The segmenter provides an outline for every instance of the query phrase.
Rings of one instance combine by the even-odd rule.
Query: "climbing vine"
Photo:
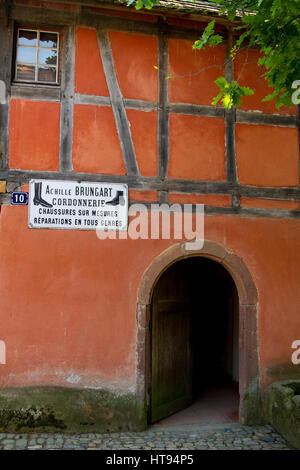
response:
[[[290,107],[296,101],[291,99],[295,94],[295,89],[300,79],[300,0],[210,0],[210,4],[216,4],[220,11],[232,24],[235,39],[230,51],[230,56],[233,61],[243,50],[256,48],[261,52],[257,63],[258,73],[267,82],[271,92],[264,97],[263,101],[275,100],[277,109],[284,105]],[[243,96],[256,93],[255,91],[247,86],[240,85],[239,81],[227,81],[225,77],[221,76],[215,82],[220,91],[211,103],[215,105],[221,100],[223,107],[229,109],[233,106],[241,106]],[[199,39],[193,44],[193,48],[198,50],[208,47],[214,47],[221,44],[224,40],[223,36],[215,33],[215,20],[211,20]],[[144,8],[149,9],[160,5],[160,0],[129,0],[128,5],[135,4],[136,9]]]

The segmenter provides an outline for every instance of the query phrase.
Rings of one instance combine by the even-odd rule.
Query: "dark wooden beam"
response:
[[[205,215],[217,215],[222,214],[227,215],[238,216],[244,218],[266,218],[295,219],[300,220],[300,211],[285,210],[277,209],[270,209],[250,208],[246,208],[240,207],[239,209],[233,208],[221,208],[205,206]]]
[[[26,84],[19,84],[15,83],[11,85],[11,97],[13,98],[28,99],[42,101],[50,101],[59,102],[61,99],[61,90],[59,86],[36,85]]]
[[[167,37],[164,33],[160,33],[158,40],[158,72],[159,82],[158,111],[158,145],[159,163],[158,174],[162,179],[166,178],[169,158],[169,122],[168,101],[168,66],[169,62],[168,57],[168,41]]]
[[[81,8],[87,8],[85,9],[93,8],[92,13],[95,14],[95,9],[99,9],[99,12],[108,15],[112,9],[117,14],[119,11],[121,17],[123,11],[136,14],[138,13],[141,17],[147,17],[147,15],[157,17],[184,18],[185,20],[189,20],[203,22],[209,22],[213,16],[217,24],[230,25],[239,25],[241,20],[229,21],[225,15],[221,15],[216,12],[212,12],[211,10],[205,12],[202,8],[201,12],[195,8],[187,8],[179,9],[178,6],[171,8],[166,5],[158,7],[155,7],[150,11],[143,9],[141,11],[137,12],[133,5],[129,8],[126,3],[122,4],[107,2],[106,0],[102,1],[94,0],[96,1],[86,0],[48,0],[48,4],[53,4],[53,9],[57,8],[57,4],[67,4]]]
[[[237,175],[236,159],[235,144],[235,114],[236,110],[233,106],[230,110],[225,110],[225,134],[226,156],[226,166],[227,180],[231,183],[236,184],[238,180]],[[234,81],[234,68],[233,61],[230,55],[230,51],[233,43],[233,39],[232,30],[228,29],[228,40],[226,50],[225,73],[225,77],[228,82]]]
[[[111,98],[103,96],[89,95],[75,93],[75,104],[84,104],[100,106],[111,106]],[[125,108],[137,110],[144,111],[148,112],[153,110],[157,111],[158,105],[154,102],[149,102],[141,100],[129,99],[123,98],[123,103],[124,101]]]
[[[263,125],[271,125],[283,127],[290,127],[294,128],[298,126],[298,121],[297,116],[291,115],[268,114],[236,109],[236,122]],[[168,103],[165,108],[171,113],[209,117],[216,118],[225,118],[225,109],[221,107],[202,105],[198,105],[183,103]],[[16,97],[49,100],[59,100],[59,90],[51,90],[46,88],[44,94],[42,89],[35,90],[35,86],[31,87],[27,90],[27,86],[12,85],[12,96]],[[111,101],[109,97],[92,95],[86,95],[75,93],[75,103],[82,104],[91,104],[101,106],[111,106]],[[133,99],[122,98],[126,108],[147,111],[158,110],[158,103],[148,101]]]
[[[167,203],[168,203],[168,192],[166,191],[158,191],[158,201],[160,204]]]
[[[128,175],[138,175],[139,171],[137,163],[133,144],[131,136],[130,127],[127,117],[122,95],[120,89],[115,70],[111,47],[107,33],[103,31],[98,31],[97,34],[99,47],[106,79],[110,95],[110,98],[117,128],[124,159]]]
[[[223,215],[230,216],[236,216],[244,218],[268,218],[293,219],[300,220],[300,211],[283,210],[271,209],[249,208],[241,208],[237,209],[232,207],[218,207],[214,206],[204,205],[204,214],[207,216]],[[155,202],[156,201],[150,202],[139,201],[142,205],[143,204],[150,212],[152,204],[168,204],[169,207],[173,206],[172,212],[179,212],[183,213],[184,209],[184,205],[179,203]],[[193,204],[191,208],[192,212],[195,213],[197,204]],[[137,203],[138,201],[129,202],[129,207]]]
[[[262,218],[291,219],[300,220],[300,211],[285,210],[279,209],[270,209],[248,208],[220,207],[205,205],[204,212],[206,216],[224,215],[231,216],[236,216],[244,218]],[[159,202],[155,201],[151,202],[139,201],[129,201],[129,207],[134,204],[141,203],[150,211],[152,204],[167,204],[175,209],[176,207],[180,207],[182,212],[184,208],[184,204],[174,203],[168,203],[165,197],[159,193],[161,195],[159,198]],[[0,204],[6,205],[10,205],[11,201],[11,194],[0,194]],[[192,211],[195,212],[196,208],[196,204],[192,204]]]
[[[111,106],[111,101],[110,97],[91,95],[80,94],[76,93],[75,96],[75,103],[78,104],[94,105],[99,106]]]
[[[229,110],[225,110],[225,133],[226,155],[226,166],[227,180],[232,183],[237,183],[237,169],[236,164],[235,141],[235,110],[234,106]]]
[[[50,24],[58,26],[70,26],[74,24],[74,21],[78,15],[74,12],[61,9],[48,9],[30,6],[26,6],[13,4],[11,8],[11,18],[20,23],[26,23],[30,24],[37,23],[41,25],[48,25]]]
[[[225,114],[225,110],[223,108],[219,107],[201,105],[197,105],[181,103],[170,103],[168,106],[169,113],[170,112],[178,114],[195,115],[200,116],[211,117],[224,118]]]
[[[87,181],[121,183],[127,184],[133,189],[175,192],[186,194],[219,194],[236,195],[240,197],[244,197],[268,199],[287,200],[295,201],[300,200],[300,187],[255,187],[216,181],[197,181],[173,179],[165,179],[150,177],[144,177],[137,175],[131,175],[125,176],[121,175],[91,174],[75,172],[70,173],[62,171],[58,172],[48,172],[24,170],[6,170],[0,171],[0,179],[5,179],[11,182],[17,182],[20,184],[25,184],[31,179],[51,179],[79,181]]]
[[[0,28],[0,79],[3,83],[2,85],[4,89],[4,95],[0,104],[0,169],[4,169],[8,168],[8,152],[9,130],[9,102],[12,64],[12,54],[13,32],[13,23],[9,17],[9,10],[7,2],[1,5]]]
[[[296,116],[290,115],[281,115],[252,112],[240,110],[236,110],[236,122],[243,123],[262,125],[269,125],[287,127],[297,127],[297,120]]]
[[[157,111],[158,109],[158,103],[154,102],[149,102],[141,100],[128,99],[124,99],[124,103],[126,108],[130,109],[134,109],[148,112],[149,111]]]
[[[72,150],[73,128],[73,114],[74,92],[74,74],[75,52],[75,26],[71,26],[65,29],[62,57],[63,68],[62,70],[61,93],[60,133],[60,146],[59,163],[61,171],[72,171]]]
[[[79,11],[71,11],[60,9],[54,9],[47,8],[47,12],[45,15],[45,8],[32,6],[12,5],[12,17],[19,22],[23,22],[45,24],[61,25],[65,26],[74,24],[99,29],[114,30],[149,35],[159,35],[159,24],[155,22],[144,21],[141,13],[140,18],[135,19],[113,16],[109,16],[109,9],[106,14],[98,14],[93,11],[87,6],[81,5]],[[165,22],[163,33],[170,37],[194,40],[198,39],[203,27],[199,22],[199,29],[173,25]],[[158,21],[167,15],[158,14]],[[108,7],[113,9],[113,4]],[[211,21],[208,17],[206,21]]]

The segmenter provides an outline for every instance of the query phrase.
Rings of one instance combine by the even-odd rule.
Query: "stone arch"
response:
[[[144,414],[141,419],[147,420],[146,413],[148,405],[148,391],[150,372],[149,324],[151,313],[152,294],[157,281],[164,271],[173,264],[182,259],[199,256],[213,260],[221,264],[230,274],[236,286],[239,299],[239,369],[240,421],[243,423],[248,421],[244,405],[244,400],[247,389],[255,382],[259,381],[259,364],[257,324],[257,305],[258,301],[257,290],[249,270],[241,258],[229,251],[219,243],[211,241],[205,241],[201,250],[190,251],[186,247],[186,243],[178,243],[166,249],[155,258],[144,273],[138,290],[137,303],[137,338],[136,361],[136,384],[139,401]]]

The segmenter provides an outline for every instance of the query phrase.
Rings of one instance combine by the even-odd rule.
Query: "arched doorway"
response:
[[[221,264],[204,257],[195,256],[177,261],[165,270],[158,279],[153,290],[151,306],[151,316],[149,328],[150,338],[150,376],[148,422],[154,423],[188,407],[188,413],[177,415],[177,419],[188,424],[204,421],[209,422],[238,419],[238,294],[233,280],[228,272]]]
[[[147,418],[151,404],[152,381],[151,360],[151,316],[152,300],[157,282],[168,268],[180,260],[202,257],[217,262],[229,273],[235,285],[238,296],[238,361],[239,395],[240,399],[239,414],[240,421],[246,424],[251,417],[251,411],[244,407],[244,401],[247,396],[247,389],[253,393],[259,389],[259,374],[257,322],[257,290],[247,267],[241,258],[234,254],[218,243],[211,241],[205,241],[202,250],[191,251],[186,248],[186,243],[178,243],[165,250],[154,259],[145,272],[142,278],[138,292],[137,303],[137,313],[136,386],[137,400],[141,423],[147,424]]]

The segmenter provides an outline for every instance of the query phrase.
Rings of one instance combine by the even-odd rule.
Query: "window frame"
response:
[[[60,87],[61,83],[62,65],[63,30],[63,28],[49,25],[25,24],[16,24],[14,34],[14,43],[12,67],[12,84],[21,85],[41,86]],[[19,30],[30,31],[37,32],[36,58],[36,62],[32,64],[27,64],[35,67],[35,80],[31,80],[17,79],[17,58]],[[38,72],[38,60],[37,56],[39,49],[48,49],[39,46],[38,41],[39,41],[40,33],[51,33],[57,34],[58,40],[57,48],[52,48],[57,50],[57,65],[52,67],[56,69],[56,82],[46,81],[39,81],[37,76]],[[20,46],[23,47],[35,47],[29,46]]]

